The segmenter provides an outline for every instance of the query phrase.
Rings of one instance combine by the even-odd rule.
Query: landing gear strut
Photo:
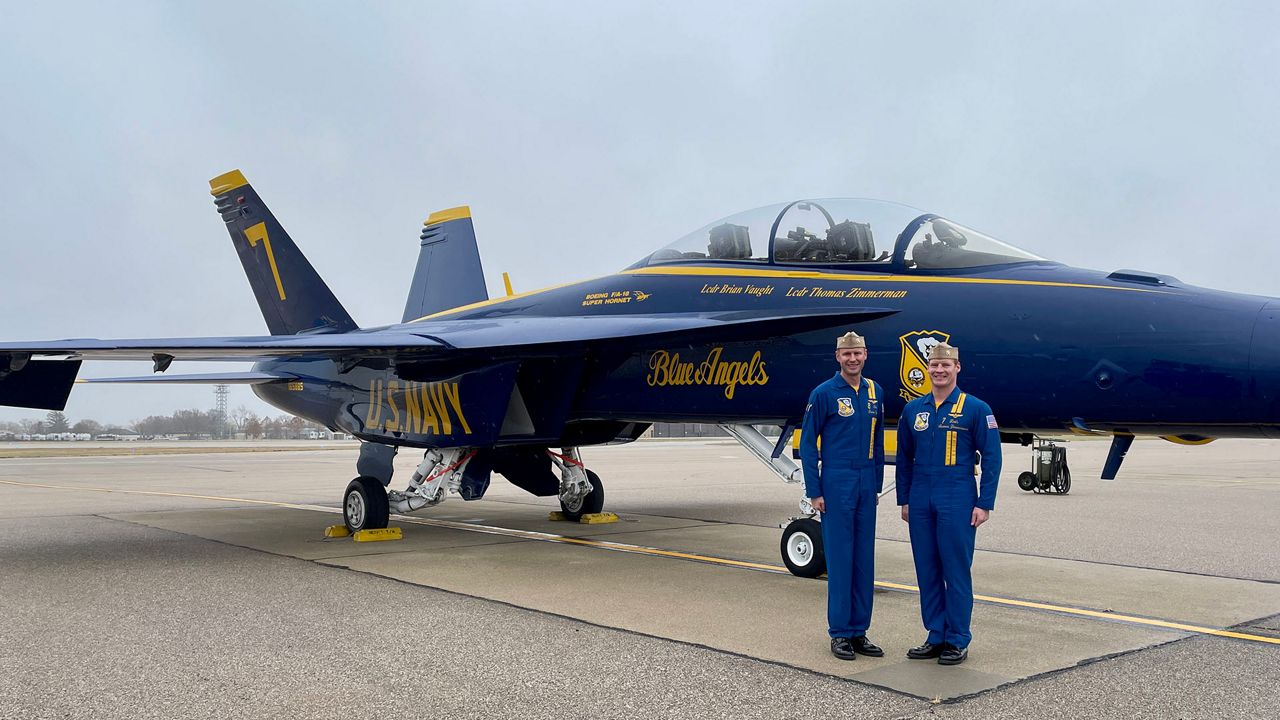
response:
[[[477,451],[467,448],[427,449],[422,461],[412,475],[406,491],[389,491],[388,496],[391,508],[395,513],[407,513],[442,503],[449,493],[458,493],[462,485],[467,464],[475,457]]]
[[[548,450],[547,454],[560,472],[561,478],[558,496],[563,514],[566,520],[577,521],[584,515],[598,513],[603,509],[604,499],[604,490],[602,482],[597,474],[585,468],[579,450],[575,448],[563,448],[564,454],[559,454]]]
[[[800,577],[815,578],[827,572],[819,513],[810,504],[807,498],[800,499],[801,516],[792,518],[784,527],[779,549],[783,562],[791,573]],[[796,484],[803,482],[803,472],[790,457],[784,454],[784,447],[791,437],[795,425],[783,425],[777,442],[770,441],[755,426],[722,424],[721,428],[727,432],[785,483]]]

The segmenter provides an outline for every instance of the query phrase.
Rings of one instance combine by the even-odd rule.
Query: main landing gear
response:
[[[547,449],[547,454],[560,472],[561,476],[558,495],[563,515],[568,521],[579,521],[583,515],[598,513],[603,509],[604,497],[604,487],[598,475],[584,466],[578,448],[564,448],[564,454],[558,454]]]
[[[345,526],[353,532],[362,529],[385,528],[388,522],[389,512],[388,495],[380,482],[372,477],[362,476],[354,479],[349,483],[344,494],[343,509]]]
[[[1067,448],[1053,442],[1036,438],[1033,443],[1032,456],[1032,471],[1022,472],[1018,478],[1018,486],[1025,491],[1040,493],[1066,495],[1071,489],[1071,476],[1067,461]]]
[[[403,514],[438,505],[450,494],[457,494],[468,500],[481,498],[487,488],[491,469],[489,458],[473,464],[480,452],[473,448],[435,448],[426,450],[422,461],[415,470],[405,490],[389,490],[396,447],[364,442],[356,470],[361,474],[349,483],[343,497],[344,522],[350,531],[385,528],[392,513]],[[578,448],[571,447],[558,454],[547,449],[543,475],[550,485],[534,494],[541,495],[557,494],[565,519],[578,520],[585,514],[601,512],[604,501],[604,488],[599,476],[583,464]],[[553,463],[559,471],[558,488],[555,476],[549,469]]]

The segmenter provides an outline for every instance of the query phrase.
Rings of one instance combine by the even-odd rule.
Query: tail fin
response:
[[[421,236],[420,254],[403,316],[403,323],[438,312],[488,299],[482,268],[469,207],[463,206],[430,214]]]
[[[357,326],[238,169],[210,180],[211,193],[229,232],[271,334],[290,335],[309,330],[326,329],[337,332],[355,330]]]

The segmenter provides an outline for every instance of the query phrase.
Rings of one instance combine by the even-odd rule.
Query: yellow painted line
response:
[[[133,490],[45,484],[4,480],[0,480],[0,484],[22,487],[67,490],[72,491],[140,495],[197,499],[224,502],[231,502],[264,505],[297,509],[322,509],[330,512],[335,509],[320,506],[297,504],[275,501],[170,492]]]
[[[408,523],[540,541],[597,548],[620,552],[678,559],[785,575],[791,574],[784,566],[736,560],[609,541],[570,537],[556,534],[444,520],[396,515],[396,519]],[[1270,644],[1280,645],[1280,638],[1276,638],[1152,618],[1009,598],[975,594],[974,600],[997,605],[1047,611],[1062,614]],[[186,498],[254,504],[341,514],[341,509],[322,506],[185,493],[68,486],[1,480],[0,484],[23,487]],[[886,581],[875,581],[875,586],[887,589],[918,593],[918,586]]]

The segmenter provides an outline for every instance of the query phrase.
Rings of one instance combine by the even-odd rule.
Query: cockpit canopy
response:
[[[797,201],[749,210],[709,224],[681,238],[636,263],[632,268],[673,263],[714,260],[793,265],[857,265],[872,269],[953,269],[1045,260],[952,221],[900,204],[864,199],[825,199]]]

